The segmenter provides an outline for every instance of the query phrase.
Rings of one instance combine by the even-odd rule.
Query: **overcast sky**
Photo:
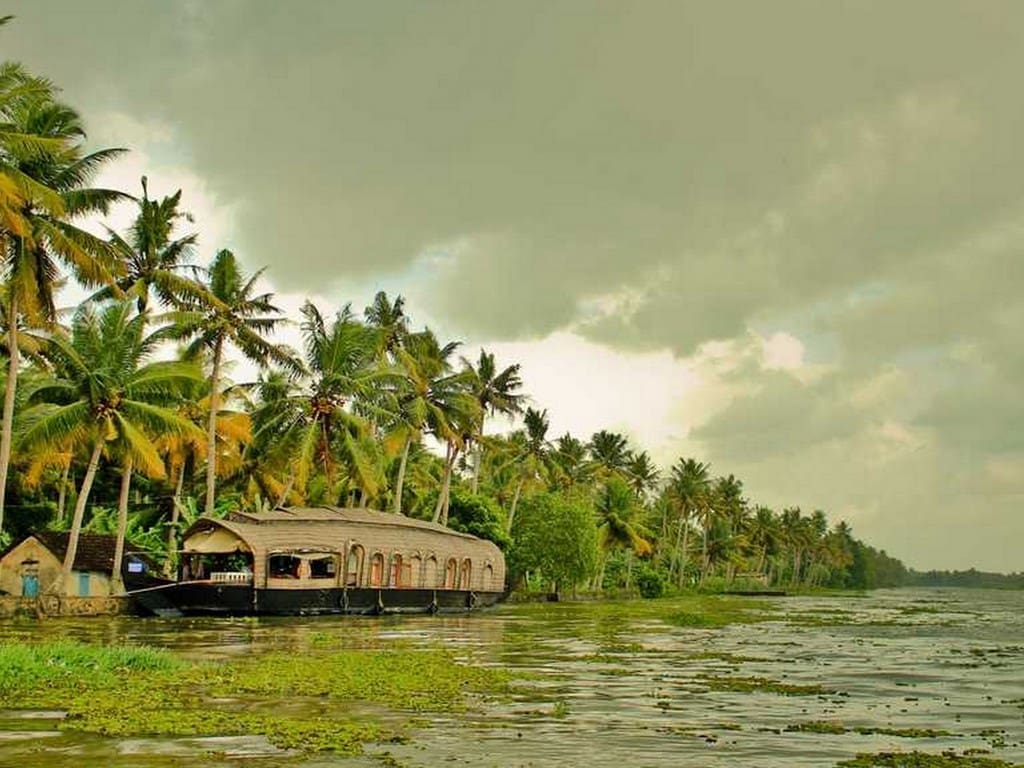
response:
[[[16,21],[0,31],[1,54],[55,80],[85,117],[93,144],[133,150],[104,180],[136,193],[142,172],[161,195],[182,187],[207,257],[230,246],[250,269],[267,266],[267,278],[289,308],[311,295],[324,308],[365,305],[379,288],[407,296],[414,321],[498,354],[500,363],[520,362],[535,405],[549,410],[553,433],[621,429],[665,466],[684,455],[710,461],[715,472],[737,474],[754,502],[822,510],[913,566],[1024,570],[1024,92],[1024,4],[1009,2],[596,2],[336,2],[7,0]]]

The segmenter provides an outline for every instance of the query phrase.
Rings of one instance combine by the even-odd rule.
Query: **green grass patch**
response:
[[[363,743],[403,739],[407,728],[422,723],[416,713],[465,711],[474,696],[499,696],[509,691],[510,679],[504,671],[465,665],[447,651],[408,649],[381,651],[315,649],[306,654],[271,653],[220,663],[189,663],[159,649],[141,647],[109,648],[63,642],[37,645],[9,644],[0,646],[0,707],[19,708],[29,700],[34,708],[54,708],[69,712],[61,728],[117,736],[220,736],[262,734],[277,747],[308,752],[331,751],[348,755],[361,753]],[[372,716],[373,707],[393,712],[386,718]]]

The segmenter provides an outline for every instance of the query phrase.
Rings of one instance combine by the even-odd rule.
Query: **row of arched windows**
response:
[[[349,587],[450,589],[469,590],[479,589],[488,590],[493,589],[493,565],[485,562],[479,583],[474,581],[473,561],[469,558],[458,559],[451,557],[444,561],[443,572],[436,556],[432,554],[422,557],[418,554],[406,556],[399,553],[386,554],[379,551],[372,553],[367,564],[365,548],[361,545],[355,544],[349,547],[344,574],[344,585]]]

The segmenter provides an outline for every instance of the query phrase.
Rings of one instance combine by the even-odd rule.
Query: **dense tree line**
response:
[[[181,531],[201,514],[217,515],[231,508],[265,509],[280,505],[359,505],[427,519],[495,540],[507,550],[516,583],[539,589],[640,589],[652,595],[666,588],[744,584],[793,587],[868,587],[897,583],[906,577],[902,564],[856,540],[845,522],[830,526],[823,511],[773,510],[747,500],[741,481],[693,458],[682,458],[662,473],[644,451],[616,432],[550,437],[547,411],[528,406],[517,364],[503,366],[484,349],[471,359],[459,355],[460,344],[413,325],[402,300],[379,292],[361,313],[348,304],[334,311],[307,302],[301,311],[302,350],[274,343],[273,331],[288,322],[269,293],[260,293],[260,272],[248,275],[232,251],[220,249],[205,264],[180,192],[156,200],[143,177],[140,196],[92,186],[96,173],[123,150],[86,151],[82,120],[50,83],[9,62],[0,67],[0,241],[3,263],[4,414],[0,436],[0,531],[9,538],[46,525],[70,529],[67,571],[81,530],[116,531],[121,555],[124,540],[171,560]],[[131,227],[97,236],[82,226],[121,201],[137,207]],[[94,291],[68,321],[56,308],[57,291],[68,279]],[[231,382],[229,360],[242,357],[260,366],[257,382]],[[506,434],[488,434],[485,426],[498,417],[522,425]]]
[[[1007,574],[979,571],[974,568],[962,571],[939,571],[935,570],[923,572],[910,570],[904,583],[910,586],[937,587],[986,588],[991,589],[1024,589],[1024,573],[1013,573]]]

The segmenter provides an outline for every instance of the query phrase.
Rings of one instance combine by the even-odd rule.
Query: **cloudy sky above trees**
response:
[[[160,195],[182,186],[207,255],[230,246],[251,269],[267,265],[267,278],[289,308],[311,295],[322,307],[365,306],[378,288],[407,296],[413,319],[522,366],[535,405],[549,409],[553,433],[621,429],[665,465],[684,454],[708,460],[717,473],[735,473],[757,502],[822,509],[913,566],[1021,570],[1024,529],[1024,109],[1024,6],[1014,2],[682,2],[338,3],[7,0],[18,20],[0,33],[1,54],[55,80],[85,117],[93,144],[134,150],[105,179],[135,193],[142,172]]]

